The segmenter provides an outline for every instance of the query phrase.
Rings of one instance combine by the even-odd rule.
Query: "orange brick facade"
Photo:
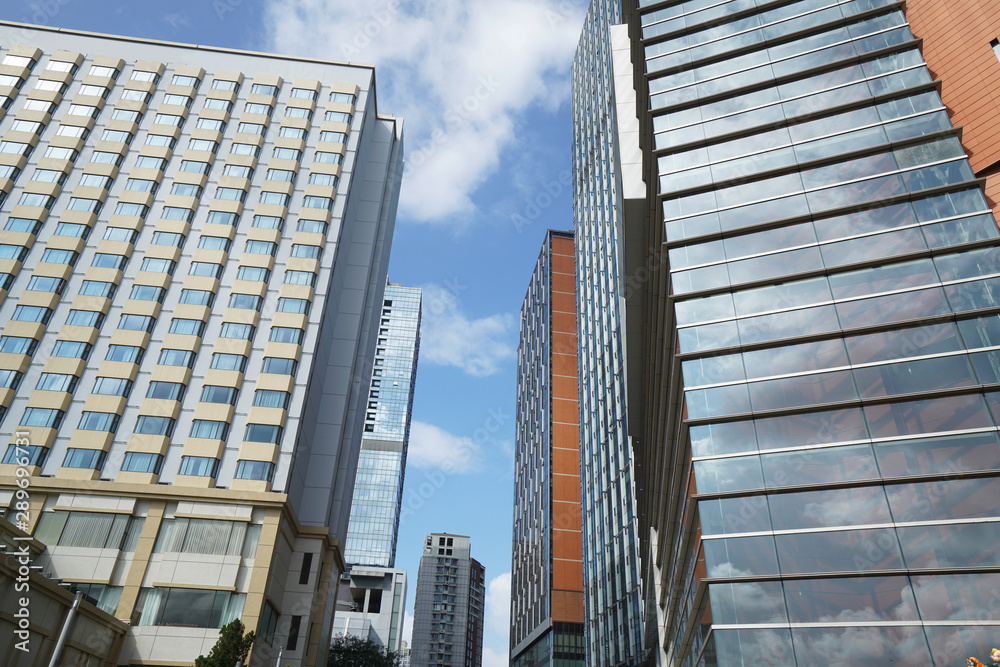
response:
[[[934,78],[942,80],[942,97],[954,125],[964,127],[962,140],[977,176],[987,179],[986,195],[995,213],[1000,214],[1000,87],[1000,63],[990,43],[1000,37],[1000,4],[995,0],[908,0],[905,11],[915,36],[923,39],[923,55]]]

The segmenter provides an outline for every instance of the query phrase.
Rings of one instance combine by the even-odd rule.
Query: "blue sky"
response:
[[[512,505],[512,470],[518,313],[546,228],[571,228],[569,71],[587,0],[373,0],[176,0],[165,4],[116,0],[47,0],[0,5],[0,18],[82,30],[375,64],[379,112],[403,117],[407,164],[390,265],[390,280],[425,289],[423,334],[396,565],[410,571],[408,610],[412,608],[423,535],[434,531],[471,535],[474,556],[486,566],[488,585],[484,667],[506,666]]]

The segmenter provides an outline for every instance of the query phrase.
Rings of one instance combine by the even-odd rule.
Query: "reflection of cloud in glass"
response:
[[[930,662],[922,631],[919,627],[860,628],[796,628],[792,630],[794,648],[799,664],[815,664],[817,656],[822,656],[823,667],[869,667],[873,665],[892,665],[896,667],[926,667]]]

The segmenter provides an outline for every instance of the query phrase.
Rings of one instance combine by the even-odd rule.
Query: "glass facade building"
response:
[[[411,415],[419,351],[421,311],[421,290],[390,283],[386,287],[379,324],[376,348],[365,412],[365,422],[345,550],[345,560],[350,565],[367,565],[393,568],[394,563]]]
[[[512,561],[510,658],[512,667],[581,667],[585,664],[584,651],[582,550],[580,520],[580,452],[577,367],[577,335],[573,233],[548,230],[521,309],[515,443],[515,475]]]
[[[642,607],[639,574],[637,521],[626,393],[623,245],[622,229],[623,205],[611,49],[611,26],[622,23],[622,3],[615,0],[592,0],[572,66],[572,90],[574,222],[576,248],[581,485],[585,626],[587,664],[593,667],[636,664],[642,654]]]
[[[987,655],[1000,627],[995,609],[1000,567],[995,545],[1000,541],[1000,316],[1000,235],[988,200],[944,105],[900,3],[881,0],[705,1],[635,3],[626,13],[632,61],[619,74],[635,77],[648,201],[640,220],[645,253],[658,258],[641,305],[650,323],[644,342],[646,405],[639,479],[645,582],[653,582],[657,663],[668,665],[951,665]]]
[[[214,645],[221,625],[237,617],[258,636],[248,664],[314,665],[326,655],[353,489],[372,367],[403,165],[401,124],[377,112],[373,69],[325,61],[3,23],[0,74],[0,510],[24,512],[18,478],[30,479],[30,512],[22,513],[23,528],[47,547],[39,564],[70,585],[86,586],[117,619],[131,619],[120,663],[189,664]]]

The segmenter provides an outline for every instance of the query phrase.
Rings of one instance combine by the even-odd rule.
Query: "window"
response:
[[[101,253],[96,253],[92,261],[91,266],[96,267],[122,270],[127,262],[127,257],[121,255]]]
[[[180,303],[206,306],[211,307],[214,302],[215,292],[203,290],[187,289],[183,289],[180,298]]]
[[[32,181],[45,182],[64,184],[67,176],[64,172],[55,170],[39,169],[36,168],[33,173],[31,179]]]
[[[220,460],[209,457],[182,456],[179,474],[184,475],[195,476],[216,477]]]
[[[130,76],[130,80],[156,83],[160,77],[158,73],[140,70],[133,70]]]
[[[41,79],[35,84],[35,90],[54,92],[58,92],[60,94],[64,94],[68,88],[68,84],[61,83],[57,81]]]
[[[222,79],[213,80],[212,87],[214,89],[224,90],[229,91],[237,91],[240,85],[235,81],[226,80]]]
[[[218,224],[230,226],[238,226],[239,218],[238,214],[230,212],[214,211],[209,211],[207,218],[207,222],[214,224]],[[242,190],[238,190],[238,192],[243,192]]]
[[[61,293],[64,287],[64,281],[59,278],[43,276],[33,276],[29,281],[27,288],[28,290],[55,293]]]
[[[32,355],[37,345],[38,341],[32,338],[11,336],[0,336],[0,353],[23,354]]]
[[[41,122],[21,120],[13,120],[9,129],[16,132],[22,132],[40,135],[44,126]],[[74,127],[72,126],[60,126],[59,131],[64,127]],[[85,128],[79,128],[81,131]]]
[[[83,412],[77,428],[81,430],[116,432],[120,416],[114,413],[90,412]]]
[[[305,244],[293,244],[292,249],[291,256],[296,257],[315,259],[320,259],[322,252],[322,248],[318,246]]]
[[[269,338],[270,341],[275,342],[297,344],[301,344],[304,335],[304,331],[298,328],[284,327],[272,327]]]
[[[27,408],[25,411],[21,421],[21,425],[51,428],[58,428],[64,416],[63,412],[55,409],[33,408]]]
[[[247,280],[264,282],[268,282],[270,275],[270,270],[262,267],[240,266],[237,275],[237,279],[242,280]]]
[[[69,448],[61,467],[98,470],[102,468],[106,455],[105,451],[91,449]]]
[[[305,196],[303,202],[303,208],[312,208],[323,209],[329,211],[332,209],[333,203],[333,199],[329,197],[309,196]]]
[[[55,344],[51,356],[55,357],[70,358],[86,359],[89,355],[91,348],[89,344],[83,342],[58,340]]]
[[[255,332],[255,327],[249,324],[241,323],[224,322],[222,326],[220,337],[224,338],[248,340],[252,340]]]
[[[224,440],[228,437],[229,422],[202,420],[193,420],[190,437],[220,440]]]
[[[84,295],[112,298],[118,286],[111,282],[93,281],[86,280],[82,283],[79,294]]]
[[[126,552],[134,551],[144,522],[144,517],[131,517],[127,514],[69,511],[58,510],[42,512],[34,534],[35,538],[48,545],[53,545],[98,549],[119,549]]]
[[[151,239],[151,245],[160,245],[172,247],[182,247],[184,242],[186,239],[185,235],[179,233],[155,231]]]
[[[5,259],[15,259],[18,261],[23,262],[28,253],[28,248],[20,245],[4,244],[0,244],[0,258]]]
[[[261,617],[258,634],[267,645],[272,645],[278,620],[280,614],[273,606],[270,602],[265,600],[264,608]]]
[[[211,368],[223,370],[231,370],[243,372],[245,369],[247,358],[241,355],[224,353],[213,353],[211,364]]]
[[[51,146],[46,149],[44,156],[47,158],[58,159],[70,161],[75,161],[78,156],[78,152],[72,149],[55,146]],[[92,155],[91,162],[95,161]]]
[[[310,173],[309,184],[331,186],[336,187],[340,178],[332,174],[314,173]]]
[[[317,94],[315,90],[300,88],[293,88],[291,91],[291,97],[299,99],[306,99],[311,101],[315,101]]]
[[[347,135],[343,132],[325,131],[320,131],[320,141],[336,143],[345,143]]]
[[[113,361],[117,361],[129,363],[140,363],[144,352],[143,348],[136,346],[128,346],[111,344],[106,356],[106,360]]]
[[[335,122],[350,123],[352,118],[351,114],[346,112],[332,111],[326,111],[324,117],[326,121]]]
[[[86,212],[91,212],[95,214],[99,213],[102,206],[102,202],[95,199],[71,197],[66,207],[68,210],[72,210]]]
[[[159,365],[192,368],[195,357],[195,353],[189,350],[169,349],[163,349],[158,360]]]
[[[231,243],[230,238],[213,236],[201,236],[199,240],[198,247],[203,249],[216,250],[227,252],[231,249]]]
[[[273,107],[265,104],[247,102],[243,110],[247,113],[260,114],[270,117],[273,111]]]
[[[282,229],[284,224],[284,219],[280,217],[274,216],[255,215],[253,219],[252,226],[254,227],[272,229]]]
[[[0,153],[15,154],[26,156],[30,155],[31,151],[33,150],[31,144],[7,141],[0,141]]]
[[[134,433],[171,437],[175,422],[173,418],[144,415],[140,415],[137,420]]]
[[[285,126],[280,128],[279,132],[279,136],[282,137],[303,140],[306,135],[306,130],[301,128],[297,128]]]
[[[192,217],[193,217],[194,211],[189,209],[176,207],[169,207],[165,206],[162,211],[160,216],[162,219],[179,220],[187,222],[190,222]]]
[[[132,383],[129,379],[109,377],[97,377],[92,390],[92,394],[119,396],[127,397],[130,393],[132,387]]]
[[[186,108],[190,107],[192,103],[192,98],[186,95],[170,94],[165,94],[163,100],[163,104],[182,106]]]
[[[259,155],[260,149],[257,145],[245,143],[240,143],[234,142],[230,147],[229,153],[235,155],[244,155],[258,157]]]
[[[196,128],[211,130],[220,132],[224,132],[226,125],[225,121],[216,119],[204,118],[199,118],[196,124]]]
[[[148,104],[151,98],[151,93],[135,89],[127,89],[122,92],[121,100],[136,102],[143,105]]]
[[[236,473],[235,478],[270,482],[273,475],[273,464],[269,462],[261,461],[239,460]]]
[[[108,227],[105,232],[104,239],[114,241],[120,241],[134,244],[138,237],[138,231],[130,228],[118,227]]]
[[[2,369],[0,372],[0,388],[6,388],[17,389],[23,376],[23,374],[17,371],[6,369]]]
[[[193,138],[188,140],[188,150],[207,151],[213,153],[213,154],[217,152],[219,146],[217,142],[204,139],[197,139]]]
[[[297,299],[284,297],[279,299],[277,311],[282,312],[288,312],[308,315],[311,303],[305,299]]]
[[[96,119],[100,111],[98,107],[92,105],[72,104],[68,107],[66,114],[68,116],[75,116],[88,117],[94,119]]]
[[[176,74],[172,76],[171,84],[174,85],[188,86],[196,88],[200,85],[200,80],[196,77]]]
[[[120,71],[111,67],[95,65],[92,65],[89,71],[90,76],[107,77],[113,79],[117,79]]]
[[[90,162],[101,164],[113,164],[120,167],[123,160],[123,156],[117,153],[102,151],[94,151],[91,155]]]
[[[231,164],[224,165],[223,173],[224,175],[249,179],[252,179],[254,171],[253,167]]]
[[[270,180],[288,182],[294,182],[296,176],[296,172],[291,170],[277,169],[268,169],[266,179]]]
[[[154,117],[153,123],[168,126],[180,127],[184,121],[184,117],[179,115],[158,113]]]
[[[203,108],[206,109],[222,110],[228,113],[232,110],[232,102],[221,99],[210,98],[205,100]]]
[[[167,400],[180,401],[185,393],[186,386],[182,383],[178,383],[158,381],[151,381],[147,391],[146,397],[151,398]]]
[[[273,158],[286,159],[298,161],[301,159],[301,151],[297,149],[278,147],[273,148]]]
[[[356,97],[354,94],[350,94],[334,92],[330,96],[330,101],[340,103],[345,103],[355,105],[356,101]]]
[[[179,318],[172,318],[170,326],[169,333],[184,335],[202,336],[204,332],[205,322],[199,320]]]
[[[278,244],[271,242],[256,240],[247,240],[244,253],[268,255],[273,257],[276,253]]]
[[[10,319],[20,322],[38,322],[42,324],[48,324],[49,320],[52,316],[52,309],[39,306],[18,306],[14,308],[14,314]]]
[[[163,258],[147,257],[143,261],[141,268],[142,271],[165,273],[173,273],[176,267],[175,261]]]
[[[260,194],[260,203],[267,204],[271,204],[283,206],[287,206],[291,197],[288,194],[275,192],[263,191]]]
[[[35,111],[39,111],[44,113],[51,114],[55,110],[56,104],[45,100],[32,100],[30,99],[25,101],[23,108],[26,110]]]
[[[133,141],[134,135],[125,131],[113,130],[105,129],[102,134],[101,139],[103,141],[115,142],[129,144]]]
[[[14,67],[31,68],[35,65],[35,61],[29,57],[10,54],[8,53],[0,63],[1,64]]]
[[[321,151],[317,151],[315,154],[314,161],[318,163],[331,164],[340,164],[343,156],[339,153]]]
[[[237,397],[237,389],[233,387],[209,385],[204,386],[200,400],[203,402],[235,405]]]
[[[258,135],[263,135],[266,130],[266,125],[257,123],[240,122],[237,128],[237,132]]]
[[[134,452],[126,452],[124,458],[121,470],[124,472],[131,472],[150,473],[158,475],[160,472],[163,460],[163,456],[158,454]]]
[[[83,84],[78,91],[78,94],[81,95],[101,97],[103,99],[107,99],[109,92],[108,87],[95,85]]]
[[[75,310],[70,310],[66,323],[67,325],[99,328],[102,324],[104,319],[104,314],[96,311],[82,310]]]
[[[205,162],[189,160],[183,160],[178,171],[190,173],[206,174],[210,167],[209,163]]]
[[[216,278],[220,278],[224,267],[220,264],[205,262],[192,262],[189,271],[189,275],[195,275]]]
[[[170,195],[174,195],[192,197],[200,197],[202,193],[202,187],[197,185],[182,183],[176,183],[172,183]]]
[[[172,136],[156,134],[150,134],[146,135],[145,145],[163,147],[173,149],[176,143],[176,139]]]
[[[247,193],[244,189],[225,187],[217,187],[215,195],[216,199],[231,201],[245,202]]]
[[[76,387],[79,379],[76,375],[51,373],[42,373],[36,386],[36,390],[64,392],[72,393]]]
[[[285,270],[285,284],[306,285],[313,287],[315,286],[316,278],[316,274],[307,271]]]
[[[38,232],[41,228],[42,224],[40,221],[26,218],[20,218],[10,217],[4,227],[5,231],[26,232],[37,236]]]
[[[287,392],[274,390],[256,390],[254,397],[254,406],[263,407],[287,409],[291,395]]]
[[[256,295],[233,293],[230,298],[229,305],[230,308],[243,309],[247,309],[259,311],[262,304],[262,297]]]
[[[129,298],[134,299],[148,301],[154,301],[162,303],[165,295],[165,289],[161,287],[136,284],[133,287]]]
[[[141,588],[132,620],[132,626],[181,626],[205,628],[221,628],[242,615],[246,594],[233,593],[224,591],[163,587],[165,588]]]
[[[117,329],[127,330],[151,332],[155,322],[154,318],[150,316],[131,314],[122,314]]]
[[[138,156],[136,160],[136,167],[154,169],[161,171],[163,171],[166,165],[166,160],[163,158],[148,156]]]
[[[277,95],[278,91],[278,87],[273,85],[259,84],[253,84],[251,88],[251,93],[256,94],[260,94],[273,96]]]
[[[54,197],[42,194],[30,193],[23,193],[18,203],[19,205],[26,206],[34,206],[49,209],[54,202]],[[71,208],[75,199],[70,199],[70,205],[66,208]],[[92,200],[84,200],[88,201]]]
[[[311,109],[288,106],[285,110],[285,118],[299,118],[309,120],[311,120],[313,113]]]
[[[294,375],[297,368],[297,360],[278,357],[265,357],[262,370],[265,373],[285,375]]]

